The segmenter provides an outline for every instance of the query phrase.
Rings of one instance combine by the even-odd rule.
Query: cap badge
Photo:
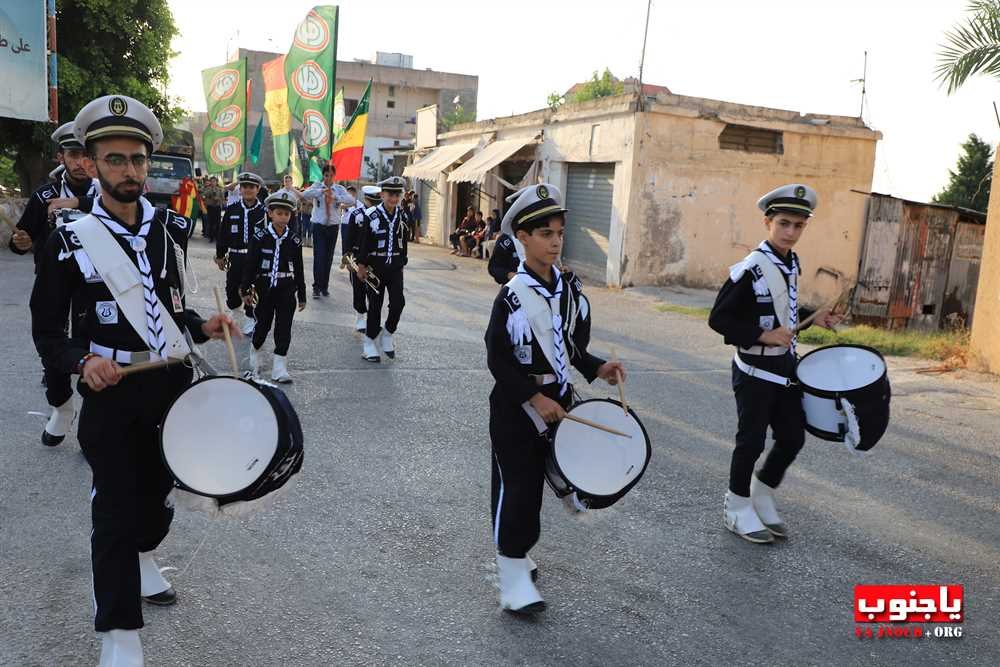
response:
[[[797,186],[795,190],[795,197],[800,199],[804,199],[806,194],[806,189],[802,186]]]
[[[114,115],[119,116],[123,116],[128,112],[127,104],[123,98],[115,96],[111,98],[108,103],[109,111]]]
[[[545,199],[549,198],[549,191],[545,185],[539,185],[536,189],[536,193],[539,199]]]

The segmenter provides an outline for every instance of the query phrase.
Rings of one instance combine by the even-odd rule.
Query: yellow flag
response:
[[[290,143],[290,173],[293,179],[293,185],[296,187],[300,187],[303,182],[303,177],[299,160],[297,146],[293,136]]]

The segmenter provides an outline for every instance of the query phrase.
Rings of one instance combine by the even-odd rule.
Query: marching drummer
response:
[[[363,200],[359,199],[355,206],[349,209],[346,216],[348,222],[343,226],[342,247],[344,255],[357,258],[358,245],[367,223],[366,209],[377,206],[381,199],[381,189],[377,186],[367,185],[362,187]],[[359,279],[353,270],[348,272],[353,295],[353,307],[356,313],[356,330],[362,333],[366,331],[367,298],[368,288],[363,280]]]
[[[246,256],[249,251],[250,241],[258,227],[263,225],[265,218],[265,209],[258,197],[263,181],[258,175],[248,172],[242,172],[238,176],[240,199],[225,208],[216,243],[216,255],[215,260],[220,269],[226,271],[226,306],[231,309],[234,319],[238,314],[238,310],[242,305],[246,318],[242,331],[249,335],[254,327],[254,312],[252,307],[244,302],[238,291],[246,269]]]
[[[768,543],[788,536],[787,526],[776,510],[774,492],[805,442],[802,393],[791,383],[796,367],[796,336],[802,322],[814,312],[798,305],[798,276],[802,274],[799,258],[792,249],[805,230],[818,202],[816,192],[807,185],[789,184],[763,195],[757,203],[762,213],[767,238],[743,260],[730,268],[729,277],[720,289],[708,321],[711,328],[724,336],[724,342],[737,347],[732,366],[732,382],[737,405],[738,425],[724,505],[725,527],[744,539],[754,543]],[[824,309],[815,315],[813,323],[830,329],[841,319]],[[775,442],[759,471],[754,472],[756,462],[763,451],[769,425]]]
[[[185,306],[182,280],[188,221],[174,212],[154,208],[142,195],[150,155],[164,138],[159,121],[143,103],[120,94],[94,99],[80,111],[74,122],[74,133],[94,161],[101,188],[90,215],[53,231],[44,249],[30,300],[33,336],[48,368],[83,376],[79,388],[83,398],[77,437],[93,473],[91,538],[96,630],[102,635],[102,665],[140,665],[143,659],[137,630],[143,626],[142,601],[171,605],[177,596],[161,574],[151,553],[166,536],[174,513],[166,498],[174,484],[161,459],[156,431],[171,402],[192,380],[192,370],[180,363],[155,371],[122,376],[123,365],[173,356],[188,350],[185,332],[196,342],[223,337],[224,327],[239,335],[230,318],[220,314],[206,321]],[[82,311],[89,345],[65,332],[71,297]]]
[[[566,218],[560,191],[550,184],[530,185],[517,193],[503,220],[524,247],[525,258],[514,277],[503,287],[495,300],[485,338],[488,366],[496,382],[490,396],[490,434],[492,446],[492,524],[499,575],[501,607],[516,613],[536,613],[546,606],[533,582],[537,569],[527,554],[539,538],[547,427],[563,418],[573,398],[568,367],[573,366],[590,382],[599,377],[614,385],[624,370],[619,361],[607,362],[587,352],[591,325],[589,304],[575,275],[560,272],[555,265],[561,253]]]
[[[280,190],[266,198],[268,221],[265,227],[257,227],[252,238],[240,290],[246,304],[252,306],[254,292],[258,298],[254,310],[257,320],[253,333],[250,357],[251,372],[255,376],[260,372],[258,352],[266,340],[273,322],[275,343],[271,378],[280,383],[288,383],[292,381],[287,369],[287,355],[291,339],[292,322],[296,307],[301,311],[306,307],[306,289],[304,276],[301,238],[290,229],[290,220],[297,207],[297,198],[287,190]]]

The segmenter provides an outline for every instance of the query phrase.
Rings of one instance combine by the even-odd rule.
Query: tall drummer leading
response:
[[[253,330],[255,322],[253,308],[244,302],[239,292],[239,288],[245,272],[246,257],[249,251],[250,242],[257,228],[263,225],[265,218],[265,208],[258,197],[263,181],[258,175],[248,172],[238,174],[240,199],[226,207],[217,236],[215,260],[219,268],[226,271],[225,291],[227,308],[232,309],[234,318],[238,315],[238,309],[243,308],[246,318],[242,331],[249,335]]]
[[[394,176],[379,183],[382,202],[366,210],[367,223],[362,229],[357,245],[358,278],[364,281],[370,271],[379,279],[379,290],[369,290],[367,322],[363,343],[363,357],[366,361],[379,362],[380,356],[376,341],[380,338],[382,351],[390,358],[395,358],[396,353],[394,337],[405,303],[403,288],[403,270],[408,261],[405,216],[399,202],[406,183],[402,177]],[[388,292],[388,310],[383,330],[381,311],[386,292]]]
[[[184,306],[184,271],[188,221],[178,214],[153,207],[142,195],[150,155],[162,141],[162,128],[153,113],[138,100],[116,94],[92,100],[75,118],[74,133],[94,160],[102,191],[88,216],[55,230],[44,247],[30,301],[33,336],[48,368],[83,376],[79,388],[83,398],[77,437],[93,475],[91,541],[96,630],[103,636],[101,665],[132,666],[142,664],[142,650],[137,630],[143,626],[142,601],[169,605],[176,599],[173,590],[160,573],[151,553],[167,535],[173,514],[166,498],[174,484],[161,459],[156,432],[171,402],[191,382],[192,370],[183,364],[123,377],[122,366],[148,360],[185,357],[191,352],[185,334],[197,342],[223,336],[224,326],[239,335],[229,318],[220,314],[206,321]],[[82,309],[89,345],[65,333],[71,298]]]
[[[792,249],[805,230],[818,201],[815,191],[806,185],[792,184],[777,188],[760,198],[756,205],[764,212],[763,223],[767,236],[745,259],[730,268],[730,276],[719,292],[708,321],[712,329],[724,336],[725,343],[737,347],[732,365],[732,382],[737,405],[738,427],[731,461],[729,483],[724,502],[724,518],[727,529],[753,543],[768,543],[788,535],[788,527],[776,510],[775,491],[805,442],[805,421],[801,392],[792,384],[796,363],[796,333],[799,323],[814,313],[798,305],[798,278],[801,273],[800,259]],[[841,319],[824,310],[817,313],[813,323],[830,329]],[[764,449],[768,426],[775,442],[759,471],[754,472],[755,465]]]
[[[274,351],[271,378],[280,383],[288,383],[292,381],[287,369],[287,356],[291,338],[292,323],[296,307],[301,311],[306,307],[306,289],[303,267],[302,240],[290,227],[291,218],[297,208],[297,197],[286,190],[279,190],[265,200],[269,222],[255,230],[251,243],[241,287],[244,300],[249,306],[251,299],[251,291],[256,292],[257,300],[254,310],[257,322],[253,332],[250,356],[252,374],[256,376],[260,370],[258,352],[266,340],[274,322]]]
[[[502,287],[494,302],[485,340],[488,366],[496,382],[489,396],[492,455],[492,488],[491,513],[499,577],[501,607],[515,613],[535,613],[546,606],[533,582],[536,569],[528,554],[539,538],[547,427],[563,418],[573,398],[568,367],[573,366],[590,382],[599,377],[614,385],[623,368],[619,362],[607,362],[589,353],[590,309],[579,279],[554,267],[562,250],[566,208],[562,206],[560,193],[554,186],[543,184],[526,187],[517,193],[504,219],[524,248],[525,258],[514,277]]]

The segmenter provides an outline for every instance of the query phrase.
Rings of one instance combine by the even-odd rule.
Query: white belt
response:
[[[229,253],[234,254],[246,254],[248,251],[248,249],[231,249],[233,248],[229,249]]]
[[[793,385],[793,381],[789,378],[757,368],[748,364],[742,360],[737,352],[734,357],[734,361],[738,368],[744,373],[750,376],[787,387]]]
[[[105,358],[111,359],[121,364],[128,364],[151,361],[155,361],[160,359],[159,355],[148,350],[142,351],[131,351],[121,350],[104,346],[91,342],[90,347],[91,352]]]
[[[542,375],[531,375],[536,384],[540,386],[557,383],[559,378],[554,374],[544,374]]]
[[[275,277],[279,279],[284,278],[294,278],[294,272],[278,272]],[[269,273],[263,273],[263,272],[258,275],[258,278],[262,278],[269,279],[272,275]]]
[[[788,352],[790,348],[783,346],[769,346],[761,344],[748,347],[739,348],[739,351],[747,354],[761,356],[781,356]]]

